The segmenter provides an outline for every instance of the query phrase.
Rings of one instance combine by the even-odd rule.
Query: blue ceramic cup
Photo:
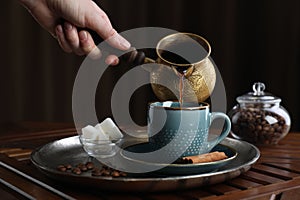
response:
[[[231,127],[230,119],[226,114],[219,112],[210,112],[209,104],[205,103],[195,104],[186,103],[181,107],[179,102],[170,102],[154,102],[149,105],[148,116],[148,125],[149,145],[153,146],[156,149],[164,149],[166,155],[174,158],[178,158],[182,156],[189,156],[207,153],[220,142],[229,134]],[[212,121],[217,118],[223,118],[225,121],[225,125],[220,134],[211,140],[208,139],[209,131]]]

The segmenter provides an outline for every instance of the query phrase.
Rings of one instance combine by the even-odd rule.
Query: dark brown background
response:
[[[235,97],[251,90],[252,84],[257,81],[265,82],[268,91],[282,98],[282,104],[289,112],[292,118],[292,130],[300,130],[300,72],[300,0],[269,0],[247,1],[229,0],[225,1],[213,0],[209,1],[199,0],[186,1],[182,0],[103,0],[98,2],[109,16],[116,29],[121,32],[133,28],[148,26],[162,27],[180,31],[196,33],[206,38],[212,46],[212,56],[220,71],[225,84],[229,110],[235,103]],[[1,63],[0,84],[1,98],[0,102],[1,110],[0,121],[2,130],[13,122],[27,120],[72,122],[71,94],[75,77],[83,58],[73,55],[64,53],[53,38],[35,22],[29,13],[15,1],[2,1],[1,6]],[[153,95],[147,87],[139,96],[151,99]],[[136,117],[145,117],[144,113],[135,113]],[[108,115],[109,111],[105,109],[101,117]],[[134,109],[134,113],[140,109]]]

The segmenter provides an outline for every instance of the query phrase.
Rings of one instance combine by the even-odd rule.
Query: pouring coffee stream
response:
[[[156,63],[156,61],[150,58],[146,57],[145,53],[143,51],[132,48],[132,51],[129,52],[125,54],[124,53],[123,60],[129,63],[133,63],[135,65],[141,65],[149,63]],[[191,75],[193,68],[194,67],[179,67],[171,66],[174,72],[177,76],[179,79],[178,89],[179,95],[179,100],[181,106],[183,104],[183,100],[184,80],[187,78]],[[171,60],[177,63],[189,63],[185,59],[171,52],[166,52],[168,53],[164,53],[165,58],[169,60]],[[151,73],[151,69],[145,67],[143,68]]]

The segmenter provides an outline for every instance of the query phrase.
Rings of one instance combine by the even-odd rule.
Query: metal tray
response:
[[[257,161],[260,156],[259,150],[253,145],[243,141],[235,140],[237,139],[225,138],[221,143],[221,144],[234,148],[238,154],[236,158],[226,165],[213,172],[188,175],[163,175],[154,173],[140,174],[129,174],[125,177],[97,177],[93,176],[89,173],[85,173],[80,175],[76,175],[71,173],[61,172],[56,169],[58,165],[67,163],[74,164],[82,162],[83,163],[92,160],[83,149],[78,136],[71,137],[55,141],[47,144],[33,151],[31,155],[31,160],[35,166],[48,176],[53,179],[73,184],[84,187],[92,187],[103,190],[134,192],[146,192],[161,191],[185,189],[218,183],[234,178],[249,170],[253,164]],[[95,159],[92,161],[97,165],[102,165]]]

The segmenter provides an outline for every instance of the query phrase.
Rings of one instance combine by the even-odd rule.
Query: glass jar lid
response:
[[[278,103],[282,100],[280,98],[275,96],[270,93],[264,92],[265,88],[265,84],[260,82],[255,82],[252,87],[253,91],[238,97],[237,98],[236,100],[240,103]]]

